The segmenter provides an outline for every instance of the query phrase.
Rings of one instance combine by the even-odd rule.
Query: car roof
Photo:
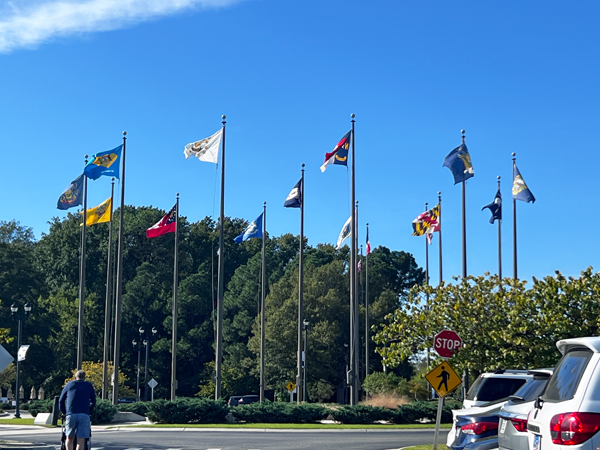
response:
[[[580,347],[584,347],[589,349],[597,353],[600,353],[600,337],[577,337],[579,338],[574,338],[559,340],[556,344],[559,351],[563,354],[575,348]]]

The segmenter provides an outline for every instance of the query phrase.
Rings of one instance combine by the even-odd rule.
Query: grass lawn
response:
[[[139,427],[168,428],[237,428],[270,429],[429,429],[435,427],[435,424],[431,424],[397,425],[393,424],[389,425],[381,424],[320,424],[316,423],[306,424],[289,424],[267,423],[239,423],[237,424],[158,424],[128,425],[126,426]],[[451,429],[451,424],[443,424],[441,428]]]
[[[0,419],[0,426],[1,424],[14,425],[33,425],[34,423],[34,418],[22,418],[18,419],[13,418],[9,419]]]

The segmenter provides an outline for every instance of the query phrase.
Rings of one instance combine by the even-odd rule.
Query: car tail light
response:
[[[527,419],[521,419],[514,418],[510,419],[515,429],[519,432],[526,432],[527,430]]]
[[[462,433],[468,434],[479,435],[492,430],[498,429],[498,422],[474,422],[461,426]]]
[[[585,441],[595,434],[600,428],[600,414],[594,413],[581,413],[575,412],[556,415],[551,419],[550,426],[551,437],[554,444],[563,445],[576,445]]]

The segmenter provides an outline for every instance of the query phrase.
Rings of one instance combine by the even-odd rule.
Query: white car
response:
[[[530,450],[597,450],[600,445],[600,378],[600,337],[583,337],[558,341],[556,345],[563,356],[557,365],[544,393],[535,401],[533,409],[529,413],[527,427]]]
[[[479,376],[470,388],[463,402],[463,408],[469,408],[475,406],[481,406],[508,397],[513,394],[527,381],[531,379],[532,375],[526,370],[496,370],[498,371],[484,373]]]

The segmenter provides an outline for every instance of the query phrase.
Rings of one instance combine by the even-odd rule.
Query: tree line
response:
[[[0,222],[0,342],[11,354],[16,355],[16,322],[11,322],[10,305],[30,303],[32,311],[23,324],[23,343],[31,345],[21,371],[22,384],[27,393],[32,386],[43,387],[48,396],[57,394],[76,366],[81,215],[69,213],[64,219],[52,218],[49,231],[36,241],[31,229],[14,220]],[[170,379],[174,234],[148,240],[145,234],[148,224],[155,223],[166,213],[158,208],[126,206],[124,210],[123,282],[120,368],[130,388],[135,389],[138,354],[131,341],[140,341],[139,327],[158,329],[155,338],[150,340],[148,369],[149,377],[158,380],[155,397],[169,397]],[[217,271],[218,225],[210,216],[192,224],[184,217],[179,217],[178,357],[177,368],[178,396],[214,396],[214,353]],[[308,338],[307,382],[308,398],[314,401],[337,401],[345,388],[345,374],[348,355],[349,299],[348,246],[338,250],[328,244],[310,245],[304,241],[304,316],[310,323]],[[247,222],[234,218],[224,220],[224,276],[223,355],[222,396],[257,393],[259,386],[261,239],[253,239],[237,245],[233,239],[245,229]],[[285,385],[296,376],[299,235],[284,234],[280,236],[268,236],[266,242],[266,388],[286,396]],[[411,254],[379,246],[369,256],[369,320],[376,332],[390,314],[405,302],[412,287],[423,283],[424,273]],[[103,357],[108,245],[110,224],[99,224],[87,228],[83,347],[83,360],[94,363],[101,362]],[[364,344],[364,275],[360,291],[360,334]],[[370,345],[370,372],[382,370],[381,358]],[[13,370],[0,376],[0,387],[14,386]],[[410,366],[405,361],[395,369],[397,374],[410,375]],[[113,231],[117,229],[121,214],[118,208],[114,215]],[[146,357],[141,353],[142,375]]]

